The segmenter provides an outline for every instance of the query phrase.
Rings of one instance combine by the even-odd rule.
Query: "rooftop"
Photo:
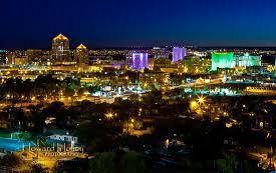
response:
[[[76,48],[79,49],[87,49],[87,47],[82,44],[81,44]]]
[[[69,39],[62,34],[60,34],[52,39],[55,41],[56,40],[67,40]]]

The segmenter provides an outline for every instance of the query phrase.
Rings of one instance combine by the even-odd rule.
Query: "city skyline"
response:
[[[276,66],[276,23],[275,0],[138,0],[6,0],[2,0],[0,7],[0,100],[0,172],[13,173],[177,173],[275,173],[276,167]]]
[[[31,0],[25,1],[12,0],[3,2],[0,8],[0,15],[5,17],[1,20],[0,48],[4,49],[13,48],[50,48],[49,40],[61,32],[72,40],[72,45],[76,46],[83,43],[92,48],[97,47],[132,47],[147,46],[182,45],[212,46],[276,46],[276,36],[274,33],[276,25],[272,22],[276,15],[273,9],[276,2],[270,0],[265,2],[258,0],[251,1],[247,0],[241,2],[236,0],[227,0],[207,2],[200,0],[192,1],[194,2],[176,0],[168,2],[164,0],[158,1],[154,0],[148,1],[131,2],[124,0],[117,2],[107,1],[92,1],[82,0],[78,2],[71,0],[67,1],[61,0],[57,2],[52,0],[44,2],[39,2]]]

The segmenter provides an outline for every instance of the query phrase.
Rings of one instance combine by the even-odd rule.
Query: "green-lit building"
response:
[[[243,55],[239,55],[235,56],[235,66],[240,67],[248,67],[257,66],[261,66],[261,56],[254,56],[250,55],[247,53]]]
[[[212,60],[212,65],[211,69],[212,71],[216,71],[219,68],[223,69],[224,68],[244,67],[261,66],[261,56],[256,56],[250,55],[247,53],[243,55],[234,55],[234,53],[230,52],[217,52],[211,54]]]
[[[234,53],[232,52],[216,52],[211,54],[212,62],[211,70],[214,71],[218,69],[219,68],[233,68],[235,65],[234,57]]]

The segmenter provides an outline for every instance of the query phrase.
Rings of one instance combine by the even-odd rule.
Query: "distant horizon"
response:
[[[52,39],[56,36],[60,34],[62,34],[68,38],[69,39],[70,49],[74,49],[75,48],[81,44],[85,45],[87,48],[92,49],[134,49],[132,48],[140,49],[145,48],[162,47],[160,48],[169,47],[183,47],[204,48],[230,48],[228,49],[237,48],[248,48],[252,49],[257,48],[276,48],[276,44],[274,45],[228,45],[227,43],[222,45],[216,44],[208,45],[202,44],[202,45],[194,43],[194,44],[188,42],[184,40],[176,43],[167,43],[167,45],[165,41],[159,41],[160,43],[148,45],[143,46],[142,44],[140,45],[136,44],[132,45],[123,45],[119,46],[109,45],[107,43],[104,45],[100,46],[95,43],[94,45],[90,45],[78,40],[78,41],[73,38],[69,37],[70,34],[64,34],[61,32],[58,33],[49,37],[43,47],[35,47],[37,46],[31,47],[14,47],[10,48],[6,47],[2,48],[0,46],[0,50],[17,50],[36,49],[49,50],[51,49]]]
[[[84,43],[79,43],[84,45],[89,49],[150,49],[156,47],[162,48],[171,47],[182,47],[198,49],[276,49],[276,45],[274,46],[261,46],[263,45],[257,46],[230,46],[209,46],[203,45],[205,46],[189,45],[161,45],[143,46],[109,46],[95,47],[87,45]],[[46,46],[48,47],[35,47],[17,48],[1,48],[0,46],[0,50],[25,50],[29,49],[40,50],[51,50],[51,46]],[[80,44],[74,45],[70,44],[70,49],[73,50]]]

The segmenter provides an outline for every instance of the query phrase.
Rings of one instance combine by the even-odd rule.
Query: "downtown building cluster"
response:
[[[128,68],[137,71],[149,69],[159,70],[165,72],[188,73],[206,73],[212,71],[227,69],[258,67],[268,67],[273,70],[275,64],[267,64],[262,61],[262,54],[267,53],[255,50],[251,51],[247,50],[245,51],[235,50],[227,52],[226,50],[218,50],[212,51],[181,47],[154,47],[151,49],[99,49],[88,49],[85,45],[81,44],[72,49],[70,46],[70,40],[65,36],[60,34],[52,39],[50,50],[32,49],[28,49],[23,51],[17,50],[13,51],[5,50],[0,50],[0,66],[39,67],[43,66],[63,70],[65,69],[70,70],[100,71],[104,68]],[[266,52],[270,54],[274,52]]]
[[[34,65],[41,66],[73,66],[85,68],[85,67],[93,65],[101,65],[104,67],[117,67],[126,66],[134,70],[141,70],[152,67],[152,59],[165,58],[171,59],[172,64],[182,60],[187,54],[187,49],[183,47],[174,47],[170,49],[165,49],[157,47],[151,50],[132,50],[128,49],[122,50],[111,49],[107,49],[89,50],[85,45],[81,44],[72,50],[70,47],[70,40],[61,33],[52,39],[51,46],[51,50],[34,49],[20,50],[11,51],[7,50],[0,50],[0,65],[5,66],[30,66]]]
[[[3,65],[25,65],[29,64],[38,65],[56,65],[77,64],[81,65],[81,63],[83,63],[87,61],[88,54],[88,50],[82,43],[73,50],[70,49],[70,43],[68,38],[61,34],[59,34],[59,35],[53,38],[52,41],[52,45],[51,50],[31,49],[26,50],[24,51],[18,50],[14,51],[10,51],[2,50],[0,53],[0,63]]]

